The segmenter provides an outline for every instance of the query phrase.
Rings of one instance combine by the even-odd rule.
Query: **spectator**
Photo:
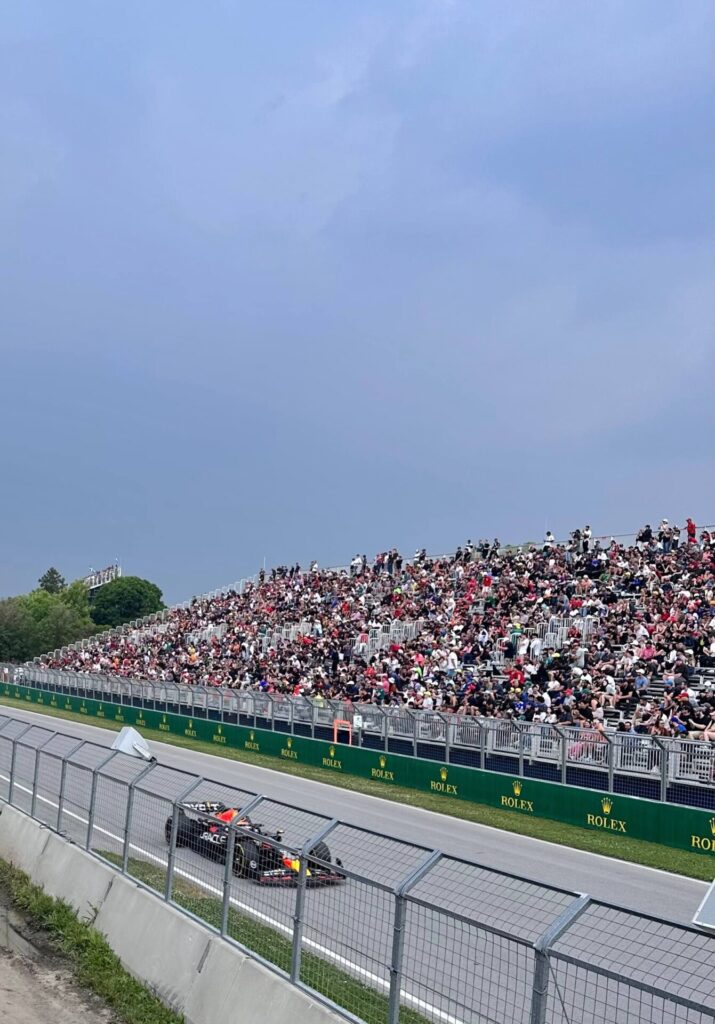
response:
[[[662,542],[663,520],[656,544],[649,526],[642,528],[632,548],[611,539],[607,549],[592,543],[590,527],[575,531],[567,545],[559,544],[548,530],[543,545],[503,550],[498,540],[464,544],[452,557],[429,558],[424,547],[406,564],[396,548],[378,554],[371,565],[357,553],[346,570],[276,566],[241,593],[227,592],[171,610],[160,626],[122,632],[43,659],[51,667],[156,681],[262,690],[274,694],[309,695],[320,702],[331,698],[464,714],[578,725],[590,738],[578,740],[591,757],[605,730],[619,719],[632,731],[712,740],[715,698],[700,695],[697,679],[704,669],[715,667],[715,559],[710,535],[703,530],[700,544],[690,538],[696,525],[688,519],[688,545]]]

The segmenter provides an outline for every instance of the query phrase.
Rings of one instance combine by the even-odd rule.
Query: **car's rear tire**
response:
[[[176,841],[176,849],[186,846],[189,842],[189,838],[182,829],[180,820],[177,830]],[[170,816],[166,821],[164,830],[165,840],[167,845],[171,846],[171,840],[173,820]]]
[[[249,839],[237,839],[234,850],[233,867],[233,873],[240,878],[254,878],[258,876],[260,867],[260,854],[257,844],[253,841]]]
[[[331,852],[326,843],[321,841],[317,843],[315,847],[311,851],[311,855],[309,859],[309,864],[319,867],[322,866],[315,864],[314,858],[319,860],[325,864],[331,863]]]

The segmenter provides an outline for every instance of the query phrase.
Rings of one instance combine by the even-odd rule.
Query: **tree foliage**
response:
[[[121,578],[98,589],[92,597],[82,579],[67,585],[58,570],[52,567],[41,577],[39,587],[27,594],[0,600],[0,662],[23,662],[97,633],[104,627],[113,626],[163,608],[160,589],[147,581],[132,577]],[[116,590],[108,598],[103,597],[104,591],[110,591],[118,584],[129,584]]]
[[[50,594],[56,594],[63,590],[66,586],[65,579],[55,567],[50,567],[38,581],[41,589]]]
[[[118,578],[98,589],[90,604],[90,613],[95,623],[114,626],[152,614],[164,608],[161,590],[153,583],[135,576],[127,576]]]

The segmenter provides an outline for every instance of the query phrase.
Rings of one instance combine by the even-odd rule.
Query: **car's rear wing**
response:
[[[181,802],[182,809],[199,812],[200,813],[213,814],[228,810],[228,805],[220,802],[204,801],[198,802]]]

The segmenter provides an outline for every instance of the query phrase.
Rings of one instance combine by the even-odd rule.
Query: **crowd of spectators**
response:
[[[244,590],[196,600],[171,612],[161,628],[131,629],[42,660],[49,667],[149,680],[260,690],[275,694],[303,695],[484,716],[694,738],[715,742],[715,670],[715,617],[715,537],[688,519],[684,530],[664,518],[656,529],[646,524],[631,545],[593,538],[590,526],[577,529],[561,544],[548,531],[542,543],[503,549],[498,539],[465,543],[451,556],[430,557],[423,548],[407,561],[396,549],[379,553],[372,562],[359,553],[341,570],[294,566],[264,571]],[[413,638],[367,654],[366,639],[377,626],[419,620],[422,629]],[[276,639],[277,630],[304,624],[293,639]]]

